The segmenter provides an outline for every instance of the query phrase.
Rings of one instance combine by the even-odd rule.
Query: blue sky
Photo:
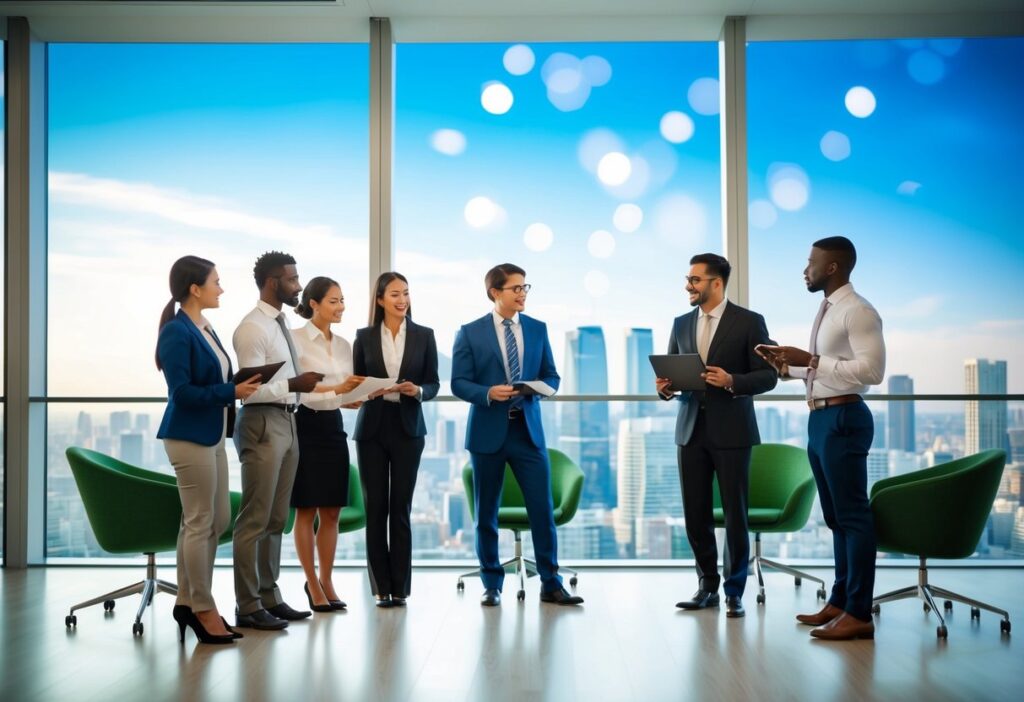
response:
[[[250,273],[254,256],[273,246],[295,253],[304,279],[324,273],[342,281],[349,307],[340,332],[349,337],[365,323],[368,215],[368,53],[366,45],[203,46],[154,45],[52,45],[50,49],[50,261],[51,393],[160,394],[162,382],[149,366],[158,310],[166,300],[166,271],[175,257],[193,252],[216,260],[227,292],[212,320],[224,336],[256,299]],[[656,350],[664,345],[672,317],[688,309],[680,281],[692,253],[721,250],[718,116],[705,98],[718,73],[716,44],[535,44],[509,53],[511,44],[403,45],[397,46],[394,181],[396,267],[410,277],[417,319],[435,327],[443,350],[459,324],[486,312],[482,273],[501,259],[521,263],[535,287],[527,310],[548,320],[560,364],[565,331],[577,325],[601,324],[607,336],[612,393],[622,390],[624,331],[634,325],[654,328]],[[1010,391],[1024,390],[1024,311],[1017,281],[1024,270],[1024,247],[1016,227],[1023,155],[1024,81],[1012,67],[1024,64],[1024,40],[971,40],[960,43],[854,42],[751,44],[748,52],[750,195],[773,224],[751,227],[752,306],[766,314],[773,337],[802,345],[818,302],[804,291],[800,275],[810,242],[833,232],[850,235],[862,251],[854,282],[884,313],[892,372],[917,375],[919,392],[960,392],[962,358],[987,351],[1010,362]],[[98,370],[86,380],[73,372],[98,325],[119,338],[118,352],[85,359]],[[604,183],[587,146],[598,156],[620,151],[632,169],[624,185]],[[867,118],[853,117],[843,98],[854,85],[868,88],[878,104]],[[511,108],[498,115],[483,108],[483,89],[496,80],[513,96]],[[119,299],[84,317],[69,300],[109,298],[109,271],[117,272]],[[830,130],[848,139],[850,155],[836,162],[825,158],[819,141]],[[613,213],[625,203],[644,213],[636,230],[620,230]],[[693,133],[662,133],[659,122],[672,111]],[[439,149],[431,140],[443,128],[460,134],[464,144]],[[766,182],[782,163],[796,165],[797,178]],[[486,198],[482,220],[466,210],[474,198]],[[532,57],[533,65],[510,63],[511,55]]]

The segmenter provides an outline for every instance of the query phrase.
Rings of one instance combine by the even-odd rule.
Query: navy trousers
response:
[[[485,588],[501,590],[505,573],[500,562],[498,547],[498,510],[500,505],[506,463],[510,466],[522,491],[531,529],[535,557],[543,591],[548,592],[562,588],[562,581],[557,571],[557,540],[553,515],[549,462],[545,448],[538,448],[531,439],[524,418],[510,420],[506,441],[497,453],[472,453],[477,540],[476,547],[481,569],[481,579]]]
[[[824,518],[833,535],[835,566],[835,579],[829,603],[862,620],[870,620],[875,573],[876,538],[867,492],[867,457],[873,438],[874,429],[871,412],[862,401],[811,411],[808,424],[808,455],[817,487]]]

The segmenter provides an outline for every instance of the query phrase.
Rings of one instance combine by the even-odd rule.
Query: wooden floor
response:
[[[876,640],[841,643],[816,642],[793,619],[794,613],[817,609],[813,586],[797,589],[786,575],[768,575],[768,605],[756,606],[752,587],[746,597],[747,618],[728,621],[719,611],[685,613],[673,605],[696,589],[693,569],[583,570],[578,591],[587,601],[581,609],[539,604],[537,579],[530,580],[526,603],[516,603],[512,579],[506,581],[506,600],[498,610],[479,607],[480,582],[469,579],[464,595],[455,591],[456,570],[417,570],[408,609],[378,610],[372,606],[363,570],[347,569],[337,574],[338,591],[351,607],[347,613],[318,615],[278,633],[246,632],[245,639],[230,647],[198,645],[190,632],[183,647],[177,643],[171,596],[157,595],[154,607],[144,615],[145,636],[133,637],[130,630],[139,596],[121,600],[112,614],[95,607],[79,612],[77,629],[65,630],[64,616],[71,604],[137,580],[142,568],[50,568],[0,572],[0,700],[361,700],[553,700],[581,702],[585,700],[1024,700],[1024,569],[954,569],[934,571],[932,582],[1008,609],[1017,632],[1001,636],[997,616],[986,613],[972,624],[967,608],[958,605],[949,618],[949,640],[937,640],[934,620],[914,600],[886,605],[877,620]],[[880,569],[876,593],[915,582],[916,570]],[[221,568],[215,573],[215,594],[225,614],[232,611],[232,571]],[[286,568],[281,584],[291,605],[303,605],[301,572]],[[173,569],[163,568],[162,576],[173,579]]]

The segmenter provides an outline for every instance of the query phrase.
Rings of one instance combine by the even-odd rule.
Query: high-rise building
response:
[[[567,402],[562,406],[560,445],[570,458],[584,471],[585,479],[581,507],[588,508],[603,506],[610,509],[615,506],[615,486],[612,481],[610,456],[609,407],[606,401],[589,402]],[[589,326],[567,332],[563,386],[565,394],[603,395],[608,393],[607,357],[604,335],[601,327]]]
[[[617,453],[617,472],[618,504],[614,518],[616,540],[625,556],[640,555],[637,551],[637,525],[650,518],[676,518],[683,514],[677,462],[677,449],[674,438],[674,422],[671,418],[647,417],[622,420],[619,425]],[[667,553],[670,549],[668,545],[664,547]]]
[[[768,406],[769,407],[756,407],[755,411],[756,419],[761,440],[765,443],[781,443],[786,439],[782,413],[777,408]]]
[[[456,421],[448,419],[438,419],[436,423],[435,435],[436,447],[436,452],[442,455],[446,455],[457,451],[456,438]]]
[[[144,465],[143,456],[143,437],[142,433],[126,432],[120,435],[120,449],[119,458],[126,463],[140,467]]]
[[[867,460],[867,484],[868,488],[876,482],[889,476],[889,455],[887,449],[871,448],[868,453]]]
[[[126,411],[117,411],[111,412],[109,417],[110,425],[110,435],[114,437],[131,429],[131,412]]]
[[[135,430],[144,434],[149,433],[151,419],[149,414],[138,414],[135,418]]]
[[[913,401],[888,401],[888,427],[887,448],[891,450],[914,452],[916,448],[915,410]],[[889,376],[888,385],[888,393],[894,395],[912,395],[914,391],[913,379],[909,376],[903,375]]]
[[[1008,431],[1009,452],[1008,455],[1007,463],[1024,463],[1024,428],[1013,428]]]
[[[630,395],[654,395],[655,376],[648,357],[653,353],[653,333],[651,329],[643,328],[632,328],[626,335],[626,393]],[[626,411],[627,418],[650,416],[655,413],[655,405],[651,402],[627,402]]]
[[[445,492],[443,499],[443,514],[442,518],[448,529],[448,534],[451,538],[460,530],[469,531],[474,527],[469,512],[466,497],[464,493]]]
[[[1008,449],[1007,424],[1007,405],[1005,401],[991,400],[987,401],[966,401],[965,406],[965,453],[969,455],[988,449]],[[1005,395],[1007,391],[1007,361],[990,361],[986,359],[968,359],[964,361],[965,379],[965,394]]]

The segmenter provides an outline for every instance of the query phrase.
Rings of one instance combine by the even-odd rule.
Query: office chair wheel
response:
[[[133,636],[142,636],[144,631],[143,623],[139,622],[134,622],[132,628]]]
[[[67,628],[75,628],[77,625],[77,615],[69,615],[65,617],[65,624]]]
[[[877,615],[881,614],[880,613],[880,605],[878,604],[874,604],[871,609],[872,614]]]
[[[980,620],[980,609],[972,606],[971,611],[971,620]]]
[[[1009,634],[1011,630],[1011,624],[1008,619],[1000,620],[1000,630],[1002,633]]]
[[[517,600],[521,602],[525,602],[526,595],[525,590],[519,590],[517,593]]]
[[[115,600],[105,600],[103,603],[103,608],[105,612],[109,612],[114,610],[115,606]]]
[[[946,612],[952,611],[953,607],[953,602],[950,600],[945,600],[943,605]]]
[[[464,583],[462,579],[459,579],[457,583],[457,590],[460,592],[464,591],[465,587]]]
[[[822,600],[822,601],[826,600],[827,594],[824,588],[822,588],[816,591],[816,598]]]
[[[948,631],[946,625],[940,625],[937,629],[937,637],[944,640],[947,639]]]
[[[765,604],[766,599],[764,594],[758,594],[756,597],[756,601],[758,605],[762,605]]]
[[[931,610],[931,609],[930,605],[928,603],[924,603],[923,606],[923,611],[928,614]]]
[[[802,584],[802,578],[800,577],[794,577],[794,583],[795,587],[800,587]]]
[[[572,576],[569,581],[571,587],[576,587],[578,583],[578,579],[576,576]]]

